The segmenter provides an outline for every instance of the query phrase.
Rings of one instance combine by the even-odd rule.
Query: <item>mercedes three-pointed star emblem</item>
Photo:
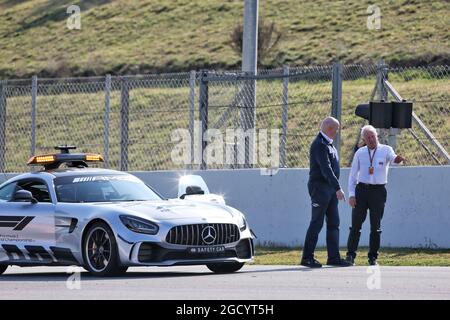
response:
[[[211,226],[206,226],[202,231],[202,239],[205,244],[209,245],[213,243],[216,239],[216,230]]]

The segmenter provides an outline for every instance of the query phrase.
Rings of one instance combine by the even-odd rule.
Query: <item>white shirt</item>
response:
[[[373,174],[369,174],[370,160],[367,146],[361,148],[357,150],[354,156],[349,177],[349,197],[355,196],[355,189],[358,182],[369,184],[386,184],[387,180],[389,164],[393,163],[393,162],[397,156],[391,146],[379,144],[375,150],[370,150],[370,155],[373,159],[372,165],[374,169]]]
[[[332,139],[326,135],[323,131],[320,131],[320,132],[325,139],[331,144],[333,143],[333,139]]]

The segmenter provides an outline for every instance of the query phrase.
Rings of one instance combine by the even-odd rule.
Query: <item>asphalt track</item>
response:
[[[142,268],[130,268],[126,275],[118,278],[94,278],[84,271],[78,274],[68,274],[66,267],[32,267],[28,268],[10,267],[0,278],[0,299],[164,299],[177,300],[218,299],[244,300],[249,299],[289,300],[298,299],[450,299],[450,267],[379,267],[379,269],[369,269],[365,266],[342,268],[326,267],[314,270],[298,266],[273,266],[247,265],[239,273],[222,275],[213,274],[204,266],[175,267],[161,268],[156,267]],[[78,277],[81,281],[77,282]]]

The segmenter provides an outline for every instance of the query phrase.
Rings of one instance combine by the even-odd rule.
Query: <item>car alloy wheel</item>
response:
[[[87,231],[84,239],[83,254],[86,269],[92,274],[98,276],[110,276],[123,274],[127,271],[127,267],[120,265],[118,254],[117,244],[112,231],[106,223],[102,222],[96,222]]]
[[[90,267],[97,272],[101,272],[105,270],[109,263],[111,259],[111,241],[107,231],[101,227],[91,229],[87,237],[86,245],[87,257],[87,261]]]

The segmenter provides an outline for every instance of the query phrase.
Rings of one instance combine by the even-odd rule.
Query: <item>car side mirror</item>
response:
[[[202,177],[198,175],[184,175],[179,178],[178,189],[178,198],[183,199],[184,199],[184,196],[191,194],[210,194],[209,189]],[[203,191],[203,193],[199,192]]]
[[[198,186],[189,186],[185,188],[187,189],[186,190],[185,194],[181,195],[180,198],[180,199],[184,199],[186,195],[201,195],[205,194],[204,190],[203,190]]]
[[[13,197],[13,200],[11,201],[18,202],[27,202],[36,203],[38,202],[33,196],[31,192],[26,190],[20,190],[16,191]]]

